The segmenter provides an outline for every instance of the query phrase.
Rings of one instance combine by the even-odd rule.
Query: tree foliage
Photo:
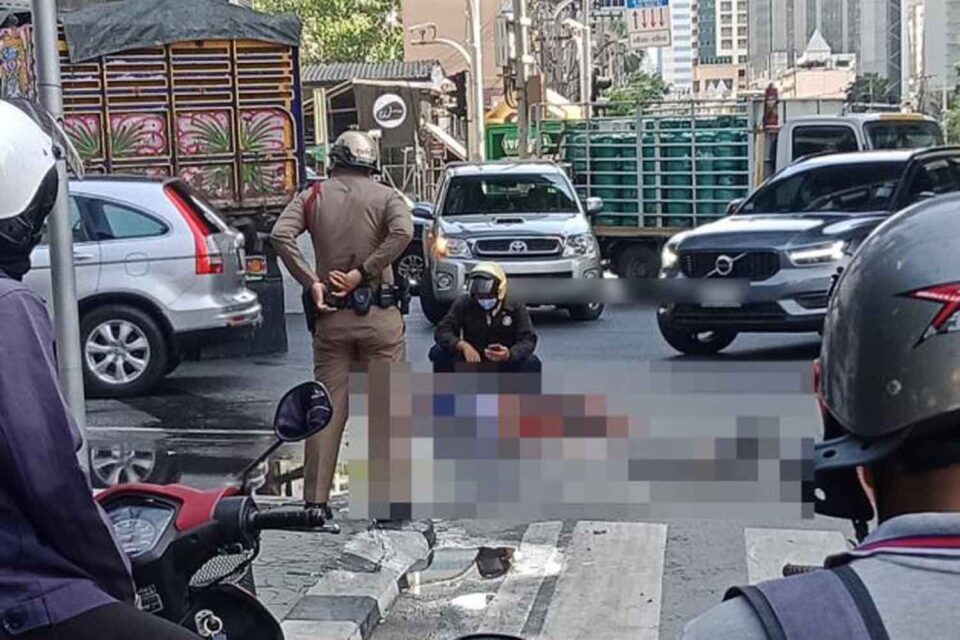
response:
[[[652,74],[641,71],[635,71],[625,85],[611,89],[603,96],[611,103],[606,112],[610,115],[633,115],[636,110],[650,104],[659,103],[666,96],[670,87],[659,74]]]
[[[889,80],[876,73],[868,73],[857,77],[848,87],[846,93],[846,101],[850,104],[897,104],[898,98],[894,93],[894,87]]]
[[[399,20],[400,0],[254,0],[254,8],[269,13],[293,12],[299,16],[303,24],[301,56],[303,62],[363,62],[401,60],[403,55],[403,30]]]

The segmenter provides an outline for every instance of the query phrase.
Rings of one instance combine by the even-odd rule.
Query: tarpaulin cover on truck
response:
[[[300,46],[301,20],[293,13],[270,15],[232,4],[225,0],[121,0],[87,7],[76,11],[64,13],[61,18],[69,51],[70,61],[76,63],[118,52],[180,42],[223,39],[249,39],[296,47]]]

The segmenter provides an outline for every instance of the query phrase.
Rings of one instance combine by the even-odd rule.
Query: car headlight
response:
[[[436,257],[461,258],[472,258],[472,253],[467,240],[440,235],[437,238],[434,247]]]
[[[661,256],[661,269],[671,269],[676,266],[679,258],[674,246],[668,244],[662,249]]]
[[[564,250],[564,257],[575,257],[582,256],[591,257],[597,254],[597,247],[596,242],[591,234],[580,234],[567,237]]]
[[[788,256],[791,262],[797,266],[809,266],[829,263],[839,261],[845,257],[846,241],[835,241],[799,248],[794,250],[788,251]]]

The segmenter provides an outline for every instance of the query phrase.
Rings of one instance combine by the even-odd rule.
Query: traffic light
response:
[[[613,83],[612,78],[599,75],[599,69],[595,69],[592,79],[591,94],[590,102],[598,102],[602,96],[603,92],[611,87]]]

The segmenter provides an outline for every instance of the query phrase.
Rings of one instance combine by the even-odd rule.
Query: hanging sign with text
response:
[[[624,17],[627,24],[630,46],[635,49],[662,47],[668,47],[672,44],[671,33],[671,20],[669,0],[627,0],[624,10]]]

